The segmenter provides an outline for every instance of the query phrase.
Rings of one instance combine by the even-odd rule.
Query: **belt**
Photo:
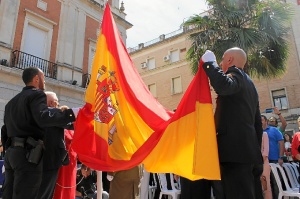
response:
[[[278,160],[269,160],[269,163],[278,163]]]
[[[23,147],[24,148],[26,140],[28,139],[26,138],[12,137],[11,140],[11,146],[16,147]]]

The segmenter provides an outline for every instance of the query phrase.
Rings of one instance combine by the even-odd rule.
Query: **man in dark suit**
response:
[[[259,179],[262,172],[262,158],[260,149],[262,138],[262,127],[259,106],[259,101],[256,89],[251,79],[243,70],[247,59],[246,53],[241,48],[231,48],[224,53],[221,64],[222,69],[217,65],[215,56],[211,51],[207,51],[201,58],[204,63],[203,68],[210,80],[211,85],[218,95],[216,103],[215,119],[219,154],[221,171],[221,179],[226,198],[233,199],[247,199],[262,198],[261,187]]]
[[[40,199],[52,199],[56,182],[58,175],[58,171],[60,167],[61,167],[68,157],[64,139],[64,128],[55,126],[53,127],[49,127],[45,129],[45,133],[43,139],[45,148],[43,156],[43,169],[42,180],[41,184],[37,198]],[[45,93],[47,97],[47,103],[48,107],[57,108],[59,107],[59,102],[56,93],[47,91]],[[67,125],[70,126],[72,125]]]
[[[78,108],[73,110],[69,109],[63,112],[59,109],[54,108],[48,109],[46,97],[45,93],[43,91],[45,87],[44,80],[44,73],[38,68],[31,67],[24,70],[22,76],[23,81],[26,85],[23,90],[9,101],[5,107],[4,123],[7,129],[8,141],[5,159],[5,182],[3,188],[3,199],[35,199],[42,179],[42,173],[43,163],[42,159],[43,145],[42,139],[45,132],[45,127],[58,126],[62,127],[71,122],[75,121],[75,117],[78,112]]]

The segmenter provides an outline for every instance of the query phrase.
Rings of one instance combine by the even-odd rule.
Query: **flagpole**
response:
[[[97,175],[97,199],[102,199],[102,193],[103,189],[102,182],[102,171],[96,171]]]

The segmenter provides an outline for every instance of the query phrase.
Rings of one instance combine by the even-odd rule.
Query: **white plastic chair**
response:
[[[296,179],[298,179],[299,175],[300,175],[298,169],[299,165],[296,163],[292,162],[291,165],[293,167],[296,177]],[[298,182],[299,181],[297,181],[297,182]]]
[[[154,199],[156,190],[157,188],[157,184],[154,172],[153,174],[149,174],[152,175],[153,175],[153,180],[154,184],[153,185],[149,185],[149,189],[148,196],[149,194],[149,199]]]
[[[165,173],[157,173],[157,174],[159,181],[161,191],[160,194],[159,199],[161,199],[163,195],[173,196],[172,197],[172,199],[178,199],[181,192],[181,191],[175,188],[174,180],[173,178],[173,174],[170,173],[170,177],[172,190],[168,190],[167,185],[167,181]]]
[[[298,183],[296,175],[293,167],[292,164],[288,163],[283,163],[283,166],[285,170],[289,181],[291,185],[291,188],[294,190],[299,188],[299,183]]]
[[[288,196],[300,198],[300,196],[299,189],[295,190],[291,189],[291,188],[288,183],[287,177],[283,169],[280,165],[274,163],[270,163],[271,170],[274,175],[279,190],[278,199],[282,199],[282,197],[290,197]],[[281,182],[277,168],[279,171],[283,179],[284,183],[286,187],[286,190],[283,190]]]
[[[180,190],[181,188],[180,181],[179,179],[177,183],[174,182],[174,177],[172,173],[168,174],[170,175],[170,179],[172,188],[174,190]]]
[[[297,162],[292,162],[290,163],[296,165],[294,166],[299,166],[299,163]]]

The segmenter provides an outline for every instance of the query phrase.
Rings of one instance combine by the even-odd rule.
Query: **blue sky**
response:
[[[179,29],[181,23],[189,17],[195,14],[203,13],[206,9],[205,0],[123,0],[125,9],[125,13],[127,14],[126,19],[129,22],[134,25],[131,29],[127,30],[127,47],[135,47],[140,43],[144,43],[151,40],[158,38],[162,34],[166,34],[174,31]]]

